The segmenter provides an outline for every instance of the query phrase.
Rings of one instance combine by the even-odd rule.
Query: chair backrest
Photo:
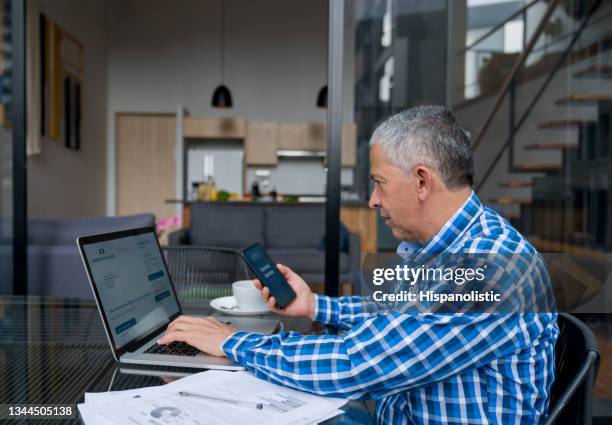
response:
[[[552,387],[549,414],[546,424],[559,424],[588,425],[592,424],[592,398],[593,388],[599,365],[599,349],[593,332],[582,322],[570,314],[560,313],[558,317],[558,323],[560,334],[556,346],[556,374],[555,381]]]
[[[231,283],[238,280],[249,279],[249,272],[241,258],[238,251],[230,249],[198,246],[169,246],[162,249],[180,302],[208,300],[218,297],[232,295]]]

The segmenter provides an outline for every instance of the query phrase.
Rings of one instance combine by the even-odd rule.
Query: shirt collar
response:
[[[435,254],[440,253],[448,248],[457,240],[461,237],[484,210],[482,203],[472,190],[470,195],[464,203],[430,240],[423,245],[419,250],[420,254]]]
[[[397,254],[404,255],[410,255],[418,250],[423,246],[418,243],[419,242],[407,241],[401,241],[396,250]]]

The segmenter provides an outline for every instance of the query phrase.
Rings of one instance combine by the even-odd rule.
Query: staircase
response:
[[[509,131],[516,125],[512,121],[525,110],[547,75],[543,74],[536,78],[528,78],[531,71],[527,66],[522,78],[517,78],[511,95],[505,97],[504,111],[500,110],[482,143],[475,151],[477,185],[481,186],[478,194],[483,201],[506,217],[538,247],[548,250],[565,251],[580,247],[601,251],[612,251],[612,225],[606,225],[612,214],[612,147],[612,34],[612,7],[607,7],[596,15],[600,17],[596,24],[586,27],[562,67],[558,70],[516,134]],[[473,134],[481,124],[483,114],[493,103],[493,99],[485,97],[478,102],[472,100],[453,107],[459,119]],[[485,181],[478,182],[478,175],[491,166],[491,161],[496,163]],[[509,146],[502,156],[495,154],[509,133]],[[560,57],[556,52],[549,57]]]
[[[458,119],[472,135],[475,153],[475,188],[482,201],[502,214],[542,253],[562,252],[572,253],[575,258],[588,259],[577,274],[570,264],[551,278],[558,287],[568,288],[594,271],[601,274],[599,283],[604,284],[609,281],[612,257],[612,214],[612,2],[593,0],[554,3],[549,0],[540,4],[548,11],[557,6],[549,21],[566,24],[573,20],[569,37],[555,34],[564,48],[548,50],[546,46],[556,46],[549,30],[560,25],[546,25],[543,32],[534,31],[529,43],[524,44],[521,56],[499,86],[499,92],[486,94],[454,106],[454,111]],[[597,406],[609,406],[612,399],[612,359],[603,354],[597,381],[592,423],[612,423],[611,411]],[[612,323],[611,309],[601,306],[589,319],[595,328],[602,346],[610,346],[611,334],[602,334],[600,330]],[[531,43],[541,36],[546,39],[544,48],[530,49],[540,43]],[[609,306],[608,298],[600,298],[602,306]]]

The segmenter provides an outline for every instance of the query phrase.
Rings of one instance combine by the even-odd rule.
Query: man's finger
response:
[[[265,301],[269,298],[270,294],[269,288],[265,287],[262,290],[262,295]]]
[[[184,322],[183,322],[182,323],[178,323],[173,326],[173,327],[168,329],[168,331],[197,331],[208,325],[204,324]]]
[[[254,286],[258,289],[262,289],[263,287],[262,283],[257,279],[255,279],[253,280]]]
[[[180,316],[180,317],[176,319],[168,325],[167,331],[168,330],[172,330],[176,328],[178,326],[180,326],[184,324],[200,324],[202,323],[201,318],[190,316]]]
[[[284,265],[279,263],[277,266],[279,270],[285,279],[289,281],[290,280],[292,279],[295,273],[288,267]]]
[[[166,332],[158,341],[158,343],[164,345],[169,344],[176,341],[182,341],[184,340],[180,338],[182,337],[184,333],[180,331],[169,331],[171,332]]]
[[[270,297],[266,303],[271,310],[276,310],[276,301],[274,297],[272,297],[274,296]]]
[[[202,319],[205,321],[204,326],[208,326],[210,329],[211,325],[213,328],[217,328],[223,325],[223,323],[214,317],[212,316],[208,316]]]

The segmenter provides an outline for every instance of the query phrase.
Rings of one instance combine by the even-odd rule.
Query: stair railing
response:
[[[528,106],[519,119],[512,127],[509,136],[501,146],[493,160],[476,186],[477,193],[484,185],[505,151],[511,144],[515,135],[522,126],[558,71],[563,65],[572,49],[584,30],[588,25],[590,20],[603,1],[601,0],[595,0],[582,20],[579,27],[574,33],[570,42],[559,57],[551,71],[530,102]],[[507,79],[496,100],[496,108],[493,109],[485,122],[486,126],[481,129],[473,145],[473,150],[481,140],[484,133],[492,121],[504,97],[513,86],[517,74],[513,72]],[[539,30],[548,20],[550,16],[548,7],[547,12],[538,25]],[[535,34],[530,41],[530,52],[533,47],[531,41],[535,44]],[[516,63],[521,61],[525,52],[523,53]],[[519,67],[514,66],[513,70],[518,72]],[[511,114],[514,106],[510,104]],[[554,2],[555,7],[558,2],[558,0]]]
[[[536,29],[506,78],[496,98],[493,107],[488,114],[484,122],[472,143],[473,150],[475,150],[481,142],[486,132],[490,126],[498,111],[505,97],[508,93],[514,80],[518,74],[546,26],[549,20],[560,1],[561,0],[551,0],[548,5],[546,10],[539,22]],[[529,6],[533,5],[535,3],[530,3]]]

